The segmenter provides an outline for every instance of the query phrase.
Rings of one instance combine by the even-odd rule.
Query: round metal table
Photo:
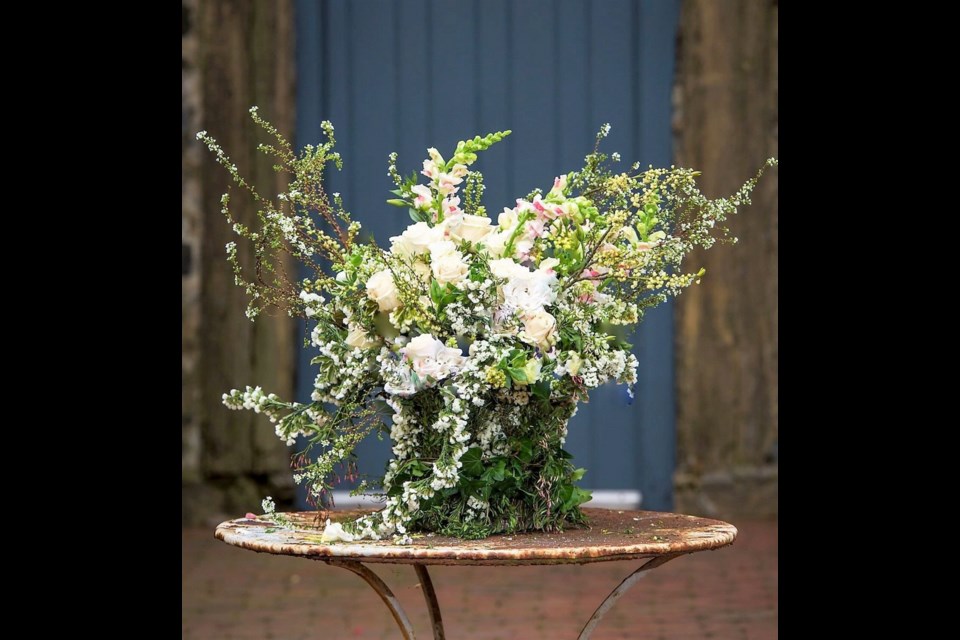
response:
[[[734,526],[720,521],[670,513],[597,509],[583,509],[590,522],[590,527],[570,528],[562,532],[499,535],[480,540],[463,540],[436,535],[416,536],[409,545],[395,545],[380,541],[323,543],[320,536],[327,517],[336,522],[351,519],[369,511],[302,512],[284,514],[295,528],[281,528],[266,519],[240,519],[224,522],[217,527],[215,537],[229,544],[253,551],[308,558],[346,569],[360,576],[372,587],[390,610],[405,639],[414,638],[414,632],[409,619],[389,587],[366,565],[376,563],[413,564],[429,610],[435,640],[445,638],[440,609],[426,565],[480,566],[509,565],[578,564],[610,561],[644,559],[648,560],[631,574],[602,601],[579,635],[580,640],[589,638],[600,621],[622,595],[647,573],[673,559],[689,553],[720,548],[732,544],[738,532]]]

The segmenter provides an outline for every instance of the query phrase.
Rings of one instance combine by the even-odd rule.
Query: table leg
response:
[[[371,570],[359,562],[350,560],[326,560],[327,564],[344,568],[356,574],[365,580],[375,591],[390,611],[401,630],[404,640],[413,640],[415,636],[413,628],[398,600],[386,584]],[[432,583],[429,590],[432,594]],[[437,620],[439,622],[439,612]]]
[[[435,640],[445,640],[445,634],[442,621],[440,609],[434,588],[426,566],[421,564],[414,564],[414,568],[419,579],[422,591],[427,604]]]
[[[578,636],[579,640],[588,640],[599,623],[605,615],[628,590],[649,572],[682,554],[656,556],[645,563],[619,584],[604,600],[584,627]]]

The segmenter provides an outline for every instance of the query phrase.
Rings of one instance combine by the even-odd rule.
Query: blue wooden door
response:
[[[332,119],[345,166],[344,173],[331,175],[329,192],[340,191],[350,211],[382,245],[410,222],[404,212],[385,204],[391,184],[385,173],[387,153],[398,150],[401,174],[418,169],[430,145],[447,154],[459,139],[510,128],[514,135],[482,155],[477,167],[485,174],[487,209],[496,212],[538,186],[548,190],[555,176],[580,167],[602,123],[614,126],[604,148],[621,153],[625,166],[637,159],[644,165],[671,163],[671,93],[679,0],[607,0],[600,2],[561,0],[388,1],[298,0],[297,5],[298,110],[297,139],[300,145],[318,141],[322,119]],[[672,311],[666,306],[649,315],[633,340],[640,363],[636,401],[629,405],[624,388],[599,389],[571,423],[568,446],[579,466],[589,469],[582,484],[591,489],[641,491],[645,508],[670,509],[675,451]],[[359,452],[361,471],[379,476],[389,455],[389,442],[370,439]],[[307,399],[313,378],[306,353],[301,354],[299,391]]]

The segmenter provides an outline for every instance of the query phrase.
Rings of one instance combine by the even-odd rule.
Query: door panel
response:
[[[297,143],[301,145],[319,140],[321,119],[333,120],[345,169],[330,176],[330,192],[339,191],[353,214],[382,245],[409,223],[406,214],[384,203],[391,185],[386,175],[386,154],[398,150],[401,174],[417,170],[431,145],[447,155],[459,139],[510,128],[514,135],[481,155],[477,166],[485,175],[487,209],[494,215],[537,186],[548,190],[556,174],[580,167],[599,126],[608,121],[614,127],[604,149],[621,153],[626,168],[635,159],[643,164],[670,164],[670,101],[679,0],[581,2],[573,0],[489,0],[469,2],[418,0],[366,2],[301,0],[297,3],[298,107]],[[568,445],[578,464],[588,469],[583,485],[594,489],[641,490],[646,508],[671,508],[674,458],[674,418],[672,310],[668,305],[649,315],[633,339],[641,365],[635,403],[629,404],[623,387],[599,388],[571,424]],[[389,442],[371,439],[359,449],[361,472],[379,476],[389,455]],[[313,378],[305,351],[300,362],[299,394],[308,398]]]

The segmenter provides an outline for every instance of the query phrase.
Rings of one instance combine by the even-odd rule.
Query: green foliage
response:
[[[448,169],[457,164],[462,164],[469,166],[477,160],[477,153],[486,150],[494,144],[501,141],[512,133],[508,130],[506,131],[491,133],[483,137],[477,136],[471,140],[463,141],[458,142],[454,155],[447,164]]]

